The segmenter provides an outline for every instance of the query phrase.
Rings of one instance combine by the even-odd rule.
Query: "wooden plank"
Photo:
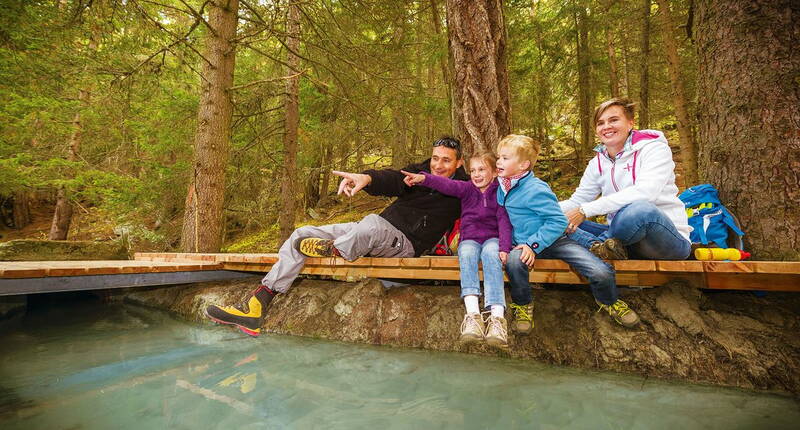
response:
[[[430,259],[430,268],[453,268],[458,269],[459,265],[457,257],[425,257]]]
[[[714,289],[737,290],[783,291],[800,291],[800,275],[776,274],[769,275],[761,274],[715,273],[707,273],[707,288]]]
[[[749,263],[753,266],[755,272],[758,273],[793,274],[800,274],[800,262],[768,262],[754,261]]]
[[[615,260],[611,262],[616,271],[634,271],[639,272],[643,271],[656,272],[656,262],[652,260]]]
[[[703,261],[704,271],[708,273],[715,272],[742,273],[750,273],[754,272],[754,268],[751,263],[739,261]]]
[[[704,272],[703,261],[690,261],[686,260],[684,261],[656,261],[656,267],[658,271],[663,272]]]

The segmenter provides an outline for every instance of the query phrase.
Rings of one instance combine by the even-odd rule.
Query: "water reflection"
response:
[[[297,428],[493,428],[642,428],[793,428],[800,416],[797,403],[787,398],[740,391],[658,382],[622,375],[571,370],[497,358],[372,347],[278,336],[249,339],[228,328],[185,323],[159,311],[120,305],[71,304],[68,310],[63,307],[30,314],[17,329],[0,333],[0,426],[4,428]]]

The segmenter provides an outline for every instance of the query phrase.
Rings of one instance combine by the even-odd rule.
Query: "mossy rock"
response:
[[[49,261],[60,260],[64,261],[85,260],[125,260],[130,258],[127,244],[123,241],[107,241],[103,242],[87,241],[59,241],[37,240],[13,240],[0,244],[0,261]]]

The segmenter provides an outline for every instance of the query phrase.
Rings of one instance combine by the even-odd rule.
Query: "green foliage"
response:
[[[196,0],[63,2],[9,0],[0,3],[0,167],[0,194],[65,187],[74,201],[103,209],[116,223],[134,225],[138,235],[152,242],[176,244],[191,171],[204,44],[208,31],[191,10],[207,12],[207,2]],[[297,72],[285,70],[284,2],[240,2],[234,87],[230,90],[235,107],[226,188],[226,220],[229,233],[245,237],[229,246],[228,250],[255,250],[274,243],[280,198],[298,199],[315,188],[321,197],[310,205],[323,204],[338,182],[330,179],[328,189],[318,190],[331,169],[358,170],[389,165],[393,154],[413,160],[427,158],[431,140],[451,132],[449,90],[445,77],[448,59],[445,2],[368,0],[359,2],[322,0],[302,3],[298,180],[293,196],[280,195],[283,159],[283,100],[286,77]],[[532,135],[544,142],[543,158],[571,158],[579,125],[576,102],[575,12],[582,2],[508,0],[504,3],[514,132]],[[630,96],[638,94],[638,71],[643,61],[651,62],[652,124],[665,127],[673,123],[671,102],[655,17],[652,32],[653,55],[646,60],[637,54],[640,29],[633,18],[636,7],[628,2],[590,2],[585,4],[589,11],[592,60],[592,98],[598,101],[609,96],[609,68],[605,32],[613,31],[621,73],[626,73],[624,89]],[[584,160],[541,162],[536,174],[552,182],[560,195],[572,189]],[[695,66],[686,38],[682,47],[688,90],[693,88]],[[80,145],[75,161],[70,161],[69,143],[76,131],[75,119],[80,119]],[[689,6],[681,1],[675,6],[679,21]],[[398,148],[393,143],[403,140],[406,147]]]

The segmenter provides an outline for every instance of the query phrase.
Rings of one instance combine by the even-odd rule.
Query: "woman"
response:
[[[662,132],[653,130],[634,130],[634,106],[629,100],[614,98],[603,103],[596,109],[594,117],[595,131],[601,143],[595,148],[596,156],[589,162],[578,187],[570,198],[559,203],[568,220],[567,234],[570,238],[585,246],[601,258],[610,259],[639,258],[644,259],[677,260],[688,258],[691,249],[690,230],[684,206],[677,196],[678,189],[675,183],[674,164],[671,151]],[[587,217],[606,215],[608,225],[586,221]]]

